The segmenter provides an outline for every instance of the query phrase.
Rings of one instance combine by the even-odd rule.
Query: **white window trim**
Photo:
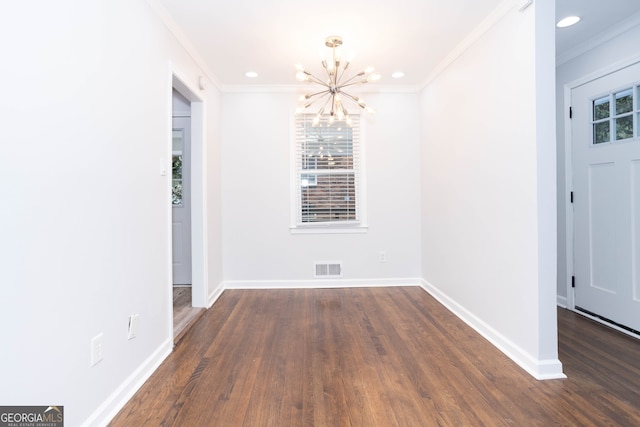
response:
[[[297,171],[296,166],[296,117],[294,112],[291,112],[290,117],[290,230],[291,234],[359,234],[368,232],[367,218],[366,173],[366,160],[365,125],[364,117],[361,114],[359,122],[360,129],[359,130],[360,157],[359,182],[360,186],[359,191],[358,209],[359,221],[350,221],[321,223],[297,224],[296,220],[298,216],[296,176]]]

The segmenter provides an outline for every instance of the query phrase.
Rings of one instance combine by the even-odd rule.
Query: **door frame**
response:
[[[575,309],[575,290],[572,286],[572,277],[574,273],[574,255],[573,240],[574,214],[570,195],[573,190],[573,174],[572,151],[573,138],[571,118],[569,116],[569,110],[571,106],[571,94],[573,89],[633,65],[640,63],[640,54],[638,54],[608,65],[571,82],[564,85],[564,107],[563,111],[564,123],[565,180],[565,233],[566,255],[565,264],[566,304],[567,308],[593,320],[631,336],[639,338],[636,334],[596,317]]]
[[[167,136],[165,150],[165,159],[171,159],[172,147],[172,93],[174,89],[191,102],[191,150],[190,154],[191,166],[191,237],[192,259],[192,307],[206,307],[208,298],[208,284],[207,253],[208,249],[207,232],[206,192],[207,160],[206,151],[205,102],[194,87],[173,68],[170,73],[170,78],[167,93],[169,104],[167,116]],[[172,205],[167,202],[167,212],[168,246],[166,263],[168,272],[167,289],[169,293],[169,305],[168,316],[170,336],[173,337],[173,312],[172,247]],[[167,200],[170,200],[171,188],[170,172],[167,176],[167,191],[169,195]],[[162,165],[169,165],[171,161],[165,160]],[[171,169],[165,166],[165,170]]]

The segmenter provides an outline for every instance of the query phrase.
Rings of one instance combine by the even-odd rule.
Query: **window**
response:
[[[183,161],[182,157],[183,153],[183,140],[184,138],[182,129],[173,129],[173,135],[172,172],[172,206],[183,206],[183,182],[182,169]]]
[[[358,116],[352,117],[352,123],[350,127],[343,122],[330,122],[329,117],[323,117],[318,125],[313,126],[314,115],[298,114],[295,119],[295,131],[292,168],[292,232],[321,232],[329,230],[333,232],[351,232],[364,230],[364,193],[362,187],[362,147],[360,137],[360,120]]]
[[[634,93],[637,98],[640,93],[640,86],[626,88],[592,100],[592,130],[593,134],[592,139],[593,144],[600,144],[615,141],[627,140],[632,138],[640,136],[638,130],[638,121],[640,118],[640,100],[634,101]]]

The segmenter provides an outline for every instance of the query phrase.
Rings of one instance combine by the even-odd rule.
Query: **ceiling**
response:
[[[574,26],[560,29],[556,29],[556,48],[558,56],[567,54],[571,50],[593,38],[613,30],[625,21],[638,23],[640,19],[640,0],[556,0],[556,15],[558,20],[570,15],[579,16],[583,19]]]
[[[381,85],[420,86],[454,48],[495,9],[501,4],[503,0],[352,0],[348,1],[326,0],[320,3],[303,0],[243,0],[223,1],[201,0],[149,0],[154,4],[165,10],[221,86],[272,85],[296,85],[294,64],[301,63],[312,71],[320,71],[320,58],[326,37],[330,35],[340,35],[343,39],[343,53],[353,55],[352,67],[358,70],[373,64],[382,76]],[[561,55],[633,14],[640,13],[639,0],[556,0],[557,17],[573,14],[581,15],[582,21],[573,27],[557,30],[557,54]],[[403,71],[406,77],[399,79],[390,78],[394,71]],[[249,78],[244,75],[250,70],[259,74],[257,78]]]

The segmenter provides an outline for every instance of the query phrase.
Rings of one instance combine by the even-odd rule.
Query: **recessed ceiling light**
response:
[[[392,74],[392,78],[401,78],[405,76],[405,73],[401,71],[397,71]]]
[[[577,16],[569,16],[559,21],[556,25],[558,28],[562,28],[571,26],[577,23],[581,20],[581,18]]]
[[[250,78],[254,78],[258,76],[258,73],[251,71],[245,73],[245,76]]]

